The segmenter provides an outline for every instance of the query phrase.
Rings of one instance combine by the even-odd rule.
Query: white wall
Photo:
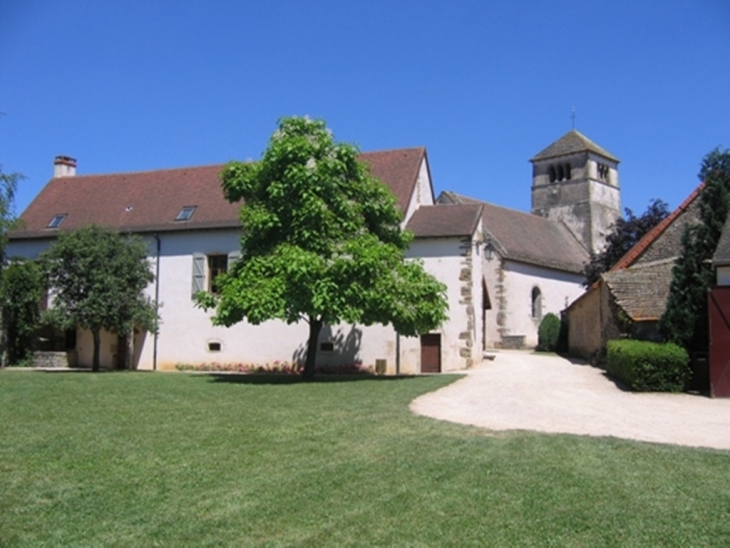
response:
[[[403,224],[404,227],[412,215],[421,205],[434,205],[434,200],[433,191],[428,166],[425,158],[421,163],[415,187],[409,203],[406,209]]]
[[[135,360],[139,369],[174,369],[176,364],[225,363],[270,364],[276,361],[290,363],[305,356],[308,335],[308,324],[288,325],[279,321],[270,321],[256,327],[244,321],[229,328],[211,325],[212,311],[206,312],[196,307],[192,297],[193,253],[226,254],[239,249],[239,232],[218,230],[205,232],[160,233],[159,280],[146,288],[146,294],[154,301],[156,284],[159,283],[160,323],[159,335],[139,334],[135,337]],[[459,353],[465,342],[459,336],[469,329],[473,332],[474,357],[475,364],[481,357],[481,315],[477,312],[477,324],[468,325],[467,309],[459,280],[465,266],[464,249],[460,238],[416,240],[408,253],[409,257],[422,257],[426,269],[448,286],[449,320],[439,331],[442,335],[442,371],[465,368],[465,358]],[[374,366],[377,359],[386,359],[388,372],[420,373],[420,337],[398,337],[391,326],[363,326],[339,325],[324,327],[319,342],[334,342],[335,352],[318,352],[318,363],[333,364],[360,362],[367,366]],[[34,258],[51,242],[11,242],[8,253]],[[91,333],[80,330],[76,341],[80,365],[90,365],[93,348]],[[112,367],[117,343],[117,337],[107,333],[102,336],[101,361],[104,367]],[[471,283],[472,298],[478,310],[481,299],[481,263],[477,259]],[[152,272],[157,272],[157,243],[154,237],[146,235]],[[209,343],[220,343],[220,351],[210,351]],[[395,352],[400,347],[399,359]]]
[[[472,257],[471,276],[468,280],[463,280],[462,274],[468,266],[465,254],[473,252],[475,246],[472,239],[454,238],[430,238],[414,240],[407,256],[420,258],[423,262],[426,270],[447,286],[448,320],[437,332],[441,333],[442,371],[461,370],[467,366],[467,358],[461,354],[467,343],[461,334],[471,332],[471,358],[475,364],[482,360],[482,327],[480,310],[482,269],[480,257]],[[410,364],[417,350],[420,362],[420,340],[414,339],[415,343],[408,342],[409,359],[405,360]],[[462,288],[469,286],[471,295],[465,295]],[[467,302],[466,297],[470,297],[471,302]],[[470,315],[472,319],[470,326]]]
[[[503,292],[501,297],[505,303],[503,326],[506,335],[525,335],[525,346],[536,346],[538,328],[540,320],[532,317],[532,291],[534,287],[539,287],[542,297],[542,317],[551,312],[559,316],[561,311],[586,290],[582,287],[583,276],[546,268],[508,260],[503,262]],[[492,299],[492,308],[487,314],[487,345],[494,348],[502,337],[498,327],[499,301],[498,289],[499,279],[499,257],[485,265],[490,295]]]

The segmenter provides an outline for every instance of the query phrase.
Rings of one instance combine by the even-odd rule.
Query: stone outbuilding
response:
[[[568,324],[568,336],[569,352],[578,357],[591,360],[596,358],[609,340],[628,334],[637,339],[650,340],[659,340],[658,323],[666,308],[672,277],[672,270],[682,248],[681,240],[686,227],[699,222],[699,195],[703,185],[700,185],[678,208],[650,231],[607,272],[567,308],[564,314]]]

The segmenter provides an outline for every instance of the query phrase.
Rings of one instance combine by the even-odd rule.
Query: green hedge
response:
[[[561,320],[553,313],[548,313],[542,320],[538,329],[538,343],[537,350],[544,351],[554,352],[557,350],[561,328]]]
[[[663,344],[634,340],[611,340],[607,345],[606,369],[609,374],[629,386],[634,391],[666,391],[671,392],[682,391],[686,386],[691,376],[689,365],[689,356],[683,348],[671,343]]]

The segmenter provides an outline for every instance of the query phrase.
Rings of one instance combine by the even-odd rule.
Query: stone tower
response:
[[[532,203],[531,210],[533,214],[558,221],[562,221],[589,252],[598,253],[604,248],[606,235],[620,215],[620,194],[618,172],[618,159],[575,130],[572,130],[529,160],[533,166]]]

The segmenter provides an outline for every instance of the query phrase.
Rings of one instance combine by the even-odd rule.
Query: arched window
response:
[[[562,164],[559,164],[557,168],[557,177],[558,181],[562,181],[564,179],[563,166]]]
[[[566,181],[571,179],[571,167],[570,163],[566,163],[565,165],[564,163],[564,171]]]
[[[549,180],[551,183],[555,182],[556,178],[555,166],[550,166],[549,169]]]
[[[531,310],[532,318],[538,320],[542,318],[542,297],[540,289],[537,287],[533,287],[531,295]]]

